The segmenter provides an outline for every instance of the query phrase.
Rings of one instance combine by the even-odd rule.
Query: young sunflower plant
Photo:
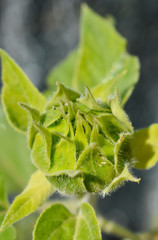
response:
[[[63,205],[58,203],[51,205],[42,212],[34,228],[33,235],[33,240],[55,240],[59,239],[68,240],[79,240],[102,239],[99,224],[103,231],[108,232],[108,221],[100,217],[96,217],[95,212],[90,204],[92,196],[99,195],[104,196],[119,188],[127,181],[139,183],[140,179],[131,174],[131,168],[147,169],[155,165],[158,158],[158,149],[156,144],[158,140],[158,124],[153,124],[147,128],[135,132],[131,123],[123,108],[131,94],[139,77],[139,60],[126,52],[126,41],[115,29],[111,22],[99,16],[87,7],[83,5],[81,15],[81,37],[79,46],[60,64],[49,73],[48,80],[49,90],[44,94],[40,93],[11,57],[5,51],[0,50],[2,66],[2,80],[3,84],[1,96],[1,100],[4,111],[11,126],[26,136],[31,153],[32,162],[37,169],[31,177],[28,185],[21,194],[16,197],[10,207],[6,206],[7,211],[0,229],[3,235],[13,224],[36,210],[56,191],[65,196],[70,196],[70,201],[75,196],[76,205],[73,213]],[[141,239],[142,235],[133,233],[111,222],[111,233],[130,239]]]

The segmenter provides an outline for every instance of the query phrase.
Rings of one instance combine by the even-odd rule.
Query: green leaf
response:
[[[36,135],[35,140],[33,145],[32,154],[32,158],[33,162],[37,168],[38,168],[43,171],[47,171],[49,168],[51,164],[51,156],[52,140],[52,136],[50,132],[45,127],[41,126],[38,124],[34,123],[34,125],[35,129],[39,132]]]
[[[5,185],[4,178],[1,174],[0,176],[0,211],[3,211],[7,209],[8,207],[8,200],[7,199]]]
[[[135,160],[133,151],[131,142],[132,138],[132,135],[129,133],[124,133],[120,134],[120,137],[118,141],[115,146],[114,152],[115,164],[115,168],[118,173],[121,173],[123,170],[126,164],[128,163],[130,167],[133,167],[134,165]]]
[[[77,92],[69,88],[68,88],[61,83],[57,82],[58,89],[56,93],[54,95],[48,102],[46,107],[48,108],[46,109],[50,109],[54,106],[59,106],[60,101],[66,101],[66,102],[70,100],[70,101],[74,101],[81,96],[80,95],[78,92]]]
[[[136,159],[135,168],[142,169],[148,169],[152,167],[157,163],[158,159],[158,124],[153,124],[148,127],[149,128],[141,129],[139,130],[134,133],[132,140],[132,146],[135,158]]]
[[[85,179],[84,183],[86,187],[89,192],[96,192],[100,191],[100,189],[105,187],[105,185],[109,184],[112,180],[114,176],[114,167],[112,163],[105,157],[103,156],[97,147],[95,143],[91,143],[82,153],[79,158],[77,164],[76,170],[80,170],[84,175],[84,179]]]
[[[52,176],[50,176],[48,175],[47,177],[52,184],[56,187],[58,191],[65,195],[74,195],[86,193],[87,191],[84,184],[82,175],[79,171],[73,170],[65,170],[61,171],[49,174]]]
[[[139,62],[137,58],[129,55],[127,53],[123,53],[123,54],[115,65],[115,62],[114,65],[111,70],[105,77],[103,81],[98,85],[93,87],[91,91],[92,91],[93,96],[98,99],[100,99],[104,102],[108,103],[110,99],[113,95],[115,91],[116,86],[117,87],[120,97],[122,106],[123,105],[125,104],[132,93],[136,83],[138,82],[139,76]]]
[[[11,127],[6,119],[4,112],[3,113],[2,109],[0,105],[0,171],[4,173],[3,174],[5,177],[7,190],[9,193],[22,191],[23,187],[24,188],[28,181],[30,176],[34,170],[35,169],[32,163],[31,162],[30,156],[30,152],[28,148],[26,140],[26,136],[23,135],[16,131]]]
[[[55,204],[53,205],[42,213],[38,220],[34,230],[33,237],[34,240],[40,240],[41,238],[44,240],[50,239],[51,240],[56,240],[60,239],[65,240],[89,240],[93,239],[97,240],[101,240],[101,235],[93,208],[87,203],[83,203],[81,207],[78,215],[76,216],[70,213],[67,209],[67,208],[60,204]]]
[[[125,165],[125,167],[121,173],[121,174],[114,178],[112,182],[102,191],[103,196],[107,195],[114,191],[120,187],[128,181],[135,182],[139,183],[141,179],[140,178],[138,179],[133,176],[129,171],[129,166],[127,165]]]
[[[26,132],[28,123],[26,112],[22,109],[20,107],[18,103],[21,102],[28,104],[34,108],[35,108],[41,112],[44,108],[45,104],[46,101],[44,97],[35,87],[30,81],[20,68],[11,57],[9,57],[5,51],[1,50],[0,49],[0,53],[2,65],[2,80],[3,84],[2,93],[2,103],[6,113],[8,119],[11,125],[21,132]]]
[[[81,208],[77,218],[76,228],[75,235],[74,239],[77,240],[83,239],[88,240],[94,239],[99,240],[101,240],[101,235],[100,231],[95,214],[94,210],[93,209],[90,204],[86,203],[83,203],[81,206]]]
[[[29,183],[25,190],[19,195],[16,197],[9,209],[5,217],[1,227],[0,231],[4,231],[7,228],[12,224],[16,222],[35,211],[53,192],[55,190],[46,178],[41,171],[36,171],[32,176],[30,179]]]
[[[77,160],[82,151],[86,148],[88,143],[87,142],[86,134],[85,133],[83,128],[82,117],[79,113],[79,111],[76,116],[76,129],[74,141],[76,148],[76,152]]]
[[[105,113],[98,117],[96,117],[100,125],[102,130],[107,138],[114,142],[117,142],[121,133],[124,132],[128,132],[128,128],[112,114],[108,113],[107,114]]]
[[[85,105],[90,109],[92,109],[98,111],[104,111],[105,113],[105,108],[102,107],[98,104],[97,103],[92,94],[89,88],[87,87],[85,87],[85,96],[82,96],[84,97],[78,99],[78,101]]]
[[[117,117],[118,120],[122,122],[122,123],[126,125],[127,129],[131,132],[133,132],[133,128],[131,122],[129,120],[127,115],[121,106],[119,97],[117,89],[115,89],[115,94],[113,98],[111,99],[110,104],[111,110],[114,116]]]
[[[61,141],[57,144],[52,147],[51,158],[51,166],[49,170],[49,173],[53,173],[64,170],[73,170],[75,166],[76,162],[76,151],[75,144],[68,139],[61,139]]]
[[[15,240],[16,238],[16,234],[15,230],[12,226],[10,227],[4,231],[2,232],[0,232],[0,239],[3,240]],[[3,214],[1,215],[0,216],[0,226],[4,218],[4,214]]]
[[[115,86],[118,88],[121,98],[121,102],[125,103],[132,91],[134,86],[138,80],[138,70],[139,66],[137,58],[130,56],[126,54],[126,41],[122,36],[118,34],[114,27],[106,20],[95,13],[86,6],[84,5],[82,9],[81,24],[81,39],[80,50],[79,54],[78,65],[76,69],[73,87],[77,90],[83,91],[85,85],[90,87],[95,98],[98,98],[105,102],[107,102],[109,96],[113,95]],[[121,71],[121,76],[116,79],[118,74],[120,74]],[[122,72],[124,73],[122,76]]]
[[[28,128],[27,133],[28,143],[31,150],[33,145],[33,144],[37,130],[34,126],[33,124],[34,122],[37,123],[40,121],[40,115],[39,111],[33,108],[32,108],[26,104],[22,103],[19,103],[20,106],[27,112],[28,118]]]
[[[85,85],[91,88],[94,97],[108,103],[109,99],[114,93],[115,87],[117,87],[119,92],[122,104],[124,105],[130,96],[139,77],[139,62],[137,58],[126,53],[126,41],[115,29],[108,19],[103,18],[88,8],[87,6],[83,5],[81,19],[81,38],[79,46],[79,51],[75,50],[60,64],[51,72],[48,78],[49,85],[51,85],[53,90],[55,89],[55,82],[60,81],[70,87],[72,87],[78,91],[83,92]]]
[[[76,66],[76,62],[78,54],[77,55],[77,50],[74,50],[60,63],[52,70],[50,72],[47,78],[48,88],[47,95],[56,89],[56,82],[60,82],[67,86],[71,88],[73,84],[72,85],[73,74],[74,76],[74,71]]]
[[[91,143],[96,143],[101,153],[102,154],[113,163],[114,163],[114,145],[109,141],[101,134],[100,134],[98,130],[98,126],[97,122],[94,122],[94,123],[91,135]]]

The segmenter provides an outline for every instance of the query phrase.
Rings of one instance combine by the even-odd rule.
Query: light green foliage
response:
[[[8,206],[8,202],[6,194],[5,183],[4,182],[4,178],[1,174],[0,176],[0,212],[6,210]]]
[[[142,169],[147,169],[152,167],[157,163],[158,159],[158,124],[153,124],[148,127],[149,128],[141,129],[135,132],[132,141],[132,146],[134,153],[136,159],[135,168]]]
[[[9,228],[2,232],[0,232],[0,240],[15,240],[16,238],[16,234],[15,230],[11,225]],[[5,216],[5,214],[0,212],[0,226]]]
[[[40,111],[42,111],[44,107],[45,103],[45,98],[38,91],[19,67],[14,61],[11,57],[10,57],[2,50],[0,50],[0,53],[2,65],[2,80],[3,84],[2,93],[2,103],[9,121],[13,127],[22,132],[26,132],[27,126],[28,123],[26,114],[23,110],[19,105],[18,103],[20,102],[29,104],[33,107],[34,107]]]
[[[103,196],[104,196],[114,191],[118,188],[122,186],[126,181],[136,182],[139,183],[141,179],[139,177],[139,179],[132,176],[132,175],[129,171],[128,165],[126,165],[120,175],[117,176],[119,177],[114,178],[112,182],[102,191]]]
[[[61,239],[66,240],[90,240],[94,239],[97,240],[101,240],[101,236],[94,211],[91,206],[87,203],[83,203],[80,209],[78,214],[76,215],[71,214],[63,205],[59,204],[52,205],[52,206],[44,211],[39,218],[35,227],[33,237],[34,240],[41,240],[39,239],[48,240],[46,239],[55,240]]]
[[[4,177],[1,174],[0,177],[0,226],[5,216],[6,211],[9,205],[6,193]],[[15,240],[15,229],[13,227],[9,227],[9,228],[4,231],[5,232],[0,233],[0,240]]]
[[[1,227],[0,231],[3,231],[12,224],[23,218],[33,212],[49,197],[52,192],[53,194],[54,189],[49,182],[45,177],[42,172],[38,171],[32,175],[32,176],[27,187],[26,188],[21,194],[17,196],[12,204],[9,209],[5,217]]]
[[[5,117],[1,107],[0,108],[0,171],[4,174],[6,182],[6,186],[9,193],[13,192],[22,191],[22,190],[25,186],[26,185],[29,178],[34,169],[34,167],[30,159],[30,152],[27,145],[26,137],[15,131],[8,123]]]
[[[69,88],[66,87],[62,84],[58,82],[57,83],[58,88],[56,93],[55,93],[50,101],[48,101],[47,108],[48,109],[53,107],[51,106],[59,106],[59,104],[68,100],[73,101],[80,97],[80,94],[74,91]]]
[[[81,22],[81,37],[78,50],[74,50],[68,57],[51,72],[48,78],[48,84],[54,92],[55,88],[55,82],[59,81],[73,88],[82,92],[86,84],[91,89],[95,98],[99,99],[104,102],[108,102],[110,98],[114,93],[115,87],[118,88],[122,104],[125,104],[132,92],[135,84],[137,83],[139,75],[139,63],[137,58],[126,53],[126,41],[115,29],[111,24],[109,20],[104,19],[96,14],[85,5],[82,7]]]

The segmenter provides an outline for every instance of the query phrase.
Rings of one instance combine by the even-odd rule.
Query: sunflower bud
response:
[[[66,87],[60,83],[57,83],[58,87],[57,91],[52,98],[47,104],[45,112],[40,116],[38,111],[24,104],[20,104],[28,113],[30,119],[28,129],[28,139],[29,145],[32,150],[32,160],[35,166],[43,172],[51,183],[61,192],[68,195],[79,194],[86,192],[90,192],[106,194],[115,189],[126,180],[139,182],[139,180],[135,178],[130,174],[129,170],[132,166],[134,162],[133,152],[131,146],[131,140],[133,132],[133,128],[126,114],[122,108],[119,99],[117,91],[115,91],[114,97],[109,100],[109,104],[107,105],[94,99],[90,90],[86,87],[86,93],[82,96],[78,93]]]

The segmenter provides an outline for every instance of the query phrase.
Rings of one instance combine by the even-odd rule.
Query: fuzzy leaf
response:
[[[59,133],[65,136],[67,136],[69,132],[69,127],[70,127],[68,122],[67,119],[63,118],[59,118],[59,119],[49,126],[48,127],[47,129],[51,132],[53,133],[54,132]]]
[[[96,117],[100,125],[102,130],[107,138],[114,142],[117,142],[121,133],[124,132],[128,132],[128,131],[127,127],[112,114],[108,114],[108,113],[106,114],[102,114],[101,116],[97,117]]]
[[[158,159],[158,124],[153,124],[148,127],[149,128],[141,129],[139,130],[134,133],[132,140],[132,146],[135,158],[136,158],[136,161],[135,168],[142,169],[148,169],[152,167],[157,163]]]
[[[78,90],[83,91],[85,85],[88,85],[90,88],[97,87],[91,90],[95,98],[103,99],[101,100],[107,103],[107,98],[114,94],[115,83],[117,87],[118,87],[122,102],[125,103],[132,91],[134,86],[138,79],[138,70],[139,66],[137,58],[128,56],[126,53],[126,41],[122,36],[118,34],[114,27],[106,20],[95,13],[86,6],[83,6],[82,10],[81,23],[81,40],[78,64],[75,75],[74,82],[74,88]],[[124,74],[116,80],[117,76],[120,72],[124,72]],[[111,81],[109,87],[105,86],[108,80]]]
[[[51,89],[53,92],[56,88],[56,82],[60,82],[71,88],[72,86],[72,81],[74,73],[74,72],[76,65],[77,55],[77,50],[74,50],[60,63],[50,72],[47,78],[47,81],[49,89],[47,93],[51,93]]]
[[[57,82],[58,89],[54,96],[48,101],[47,105],[47,109],[51,109],[54,106],[59,106],[60,101],[63,100],[61,101],[66,101],[66,102],[70,100],[70,101],[74,101],[81,96],[80,95],[78,92],[77,92],[69,88],[68,88],[61,83]]]
[[[114,178],[112,182],[102,191],[103,196],[107,195],[114,191],[120,187],[127,181],[135,182],[140,183],[138,182],[142,179],[138,179],[133,176],[132,175],[129,171],[128,166],[129,165],[126,165],[122,172],[121,173],[121,174]]]
[[[33,237],[34,240],[40,240],[41,238],[44,240],[50,239],[51,240],[56,240],[60,239],[65,240],[89,240],[93,239],[97,240],[101,240],[101,236],[100,232],[94,211],[91,206],[87,203],[83,203],[80,210],[78,215],[76,216],[70,213],[67,209],[67,208],[60,204],[55,204],[53,205],[42,213],[38,220],[34,230]]]
[[[37,168],[38,168],[43,171],[47,171],[49,168],[51,164],[51,156],[52,140],[52,136],[50,132],[45,127],[41,126],[38,124],[34,123],[34,126],[38,133],[36,134],[33,146],[32,153],[32,158],[33,162]]]
[[[0,231],[4,231],[7,228],[12,224],[16,222],[35,211],[50,195],[52,192],[53,194],[54,189],[47,179],[46,178],[41,171],[36,171],[32,176],[30,179],[29,183],[25,190],[19,195],[16,197],[9,209],[5,217],[1,227]]]
[[[21,102],[28,104],[34,108],[35,108],[41,112],[44,108],[46,100],[45,100],[44,96],[40,93],[39,92],[20,68],[11,57],[9,57],[5,51],[1,50],[0,49],[0,53],[2,65],[2,80],[3,84],[2,93],[2,103],[9,121],[11,125],[21,132],[26,132],[28,123],[26,112],[22,109],[20,107],[18,103]]]
[[[131,144],[132,136],[130,133],[123,133],[119,135],[121,136],[120,137],[118,141],[115,146],[114,152],[115,162],[115,168],[118,173],[121,173],[123,170],[126,164],[128,163],[130,167],[133,167],[135,161],[132,146]]]
[[[78,111],[76,118],[76,130],[75,135],[74,142],[76,146],[76,151],[77,159],[78,157],[81,153],[87,146],[87,140],[86,135],[83,128],[82,119],[81,115],[79,113]]]
[[[91,143],[82,153],[79,158],[77,164],[76,170],[80,170],[84,175],[85,180],[84,183],[86,187],[89,192],[95,192],[99,191],[99,189],[104,187],[107,184],[111,182],[114,176],[114,167],[112,163],[105,157],[103,156],[97,147],[95,143]]]
[[[62,139],[60,142],[52,147],[51,158],[51,166],[49,170],[49,173],[53,173],[64,170],[73,170],[75,166],[76,162],[76,151],[75,144],[68,139]]]
[[[104,111],[105,113],[105,108],[102,107],[98,104],[97,103],[94,98],[89,88],[87,87],[85,87],[85,96],[77,100],[80,102],[85,105],[90,109],[92,109],[98,111]]]
[[[83,180],[82,174],[78,171],[74,170],[73,171],[69,170],[66,171],[62,170],[64,171],[54,172],[56,173],[51,173],[52,176],[47,176],[48,180],[57,188],[57,190],[63,194],[71,196],[70,195],[84,194],[83,193],[87,192],[87,191],[84,185]]]
[[[114,116],[120,121],[127,126],[127,129],[131,132],[133,132],[133,128],[131,122],[129,120],[127,115],[121,106],[119,98],[117,89],[115,89],[115,94],[113,98],[111,99],[110,104],[111,110]]]
[[[98,129],[98,125],[95,121],[93,127],[93,129],[91,135],[91,143],[96,143],[97,145],[97,146],[102,154],[113,163],[114,163],[114,145],[109,141],[101,134],[99,133]]]
[[[43,123],[45,127],[49,127],[51,125],[60,118],[61,114],[61,112],[58,108],[54,108],[49,110],[41,116],[41,120]]]
[[[27,112],[28,118],[28,128],[27,133],[28,143],[31,150],[33,145],[33,144],[37,130],[34,126],[33,124],[34,122],[37,123],[40,121],[40,114],[38,110],[32,108],[26,104],[22,103],[19,103],[20,106]]]

